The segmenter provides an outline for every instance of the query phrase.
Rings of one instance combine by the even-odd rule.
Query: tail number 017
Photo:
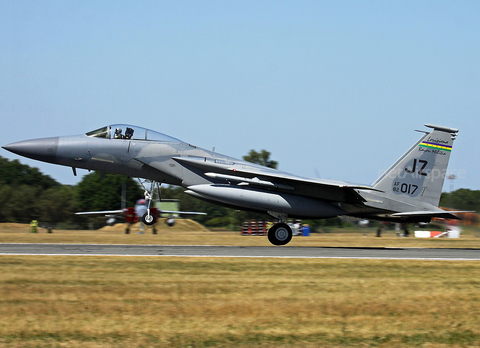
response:
[[[409,184],[405,183],[395,182],[394,184],[393,191],[399,193],[404,193],[412,195],[417,191],[418,187],[418,185],[413,184]]]

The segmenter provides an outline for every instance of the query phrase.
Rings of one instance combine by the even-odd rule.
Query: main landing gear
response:
[[[150,205],[154,194],[156,190],[158,199],[156,200],[160,201],[160,184],[155,181],[151,180],[143,180],[139,178],[138,180],[145,191],[144,192],[145,199],[147,203],[147,211],[142,217],[142,222],[146,225],[150,226],[155,224],[157,217],[151,213]],[[147,184],[150,183],[150,190],[147,189],[144,184]]]
[[[273,212],[267,212],[271,215],[280,220],[280,222],[272,226],[268,231],[268,240],[274,245],[280,246],[288,244],[291,240],[293,235],[292,229],[285,222],[287,216],[284,214]]]
[[[279,245],[284,245],[288,244],[291,240],[293,235],[292,230],[286,223],[278,223],[271,227],[268,232],[268,240],[274,245],[281,246]]]

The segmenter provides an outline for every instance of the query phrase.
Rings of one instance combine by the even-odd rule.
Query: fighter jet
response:
[[[143,233],[143,220],[142,218],[147,212],[148,207],[146,199],[139,199],[136,203],[135,207],[124,207],[121,209],[115,210],[101,211],[79,212],[75,213],[75,215],[103,215],[108,218],[107,221],[107,225],[112,226],[120,219],[127,224],[125,231],[125,234],[129,234],[132,225],[140,221],[140,229]],[[167,215],[165,222],[170,227],[174,226],[176,222],[174,215],[206,215],[206,213],[200,212],[170,211],[151,207],[149,213],[153,215],[155,220],[162,215]],[[153,234],[156,234],[155,226],[153,226]]]
[[[75,215],[103,215],[108,218],[107,221],[107,225],[112,226],[117,222],[117,218],[123,220],[127,225],[125,232],[127,234],[131,233],[130,232],[131,225],[140,221],[143,215],[147,213],[147,202],[143,199],[139,199],[134,207],[125,207],[121,209],[115,210],[101,211],[79,212],[75,213]],[[150,210],[151,214],[157,217],[160,213],[157,208],[151,208]],[[154,229],[152,233],[156,234],[156,229]],[[140,227],[143,233],[143,226]]]
[[[267,213],[280,221],[268,230],[268,240],[275,245],[285,245],[292,239],[292,230],[285,222],[288,217],[296,218],[319,219],[341,216],[350,216],[363,219],[398,222],[428,222],[432,217],[456,219],[455,212],[442,210],[438,206],[453,143],[459,130],[425,123],[431,131],[421,131],[421,138],[371,185],[352,185],[345,182],[302,177],[244,161],[201,148],[164,134],[136,126],[117,124],[103,127],[80,135],[55,137],[21,141],[3,146],[7,150],[22,156],[45,162],[71,167],[75,176],[78,168],[141,178],[151,183],[151,189],[146,189],[147,213],[142,217],[145,224],[154,224],[156,217],[149,208],[154,187],[163,183],[185,187],[186,193],[202,200],[237,209]]]

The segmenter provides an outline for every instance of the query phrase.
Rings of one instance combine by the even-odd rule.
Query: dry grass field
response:
[[[217,258],[43,256],[0,256],[0,347],[283,347],[480,347],[480,263],[475,261],[400,261],[368,260]],[[171,229],[161,228],[158,235],[133,233],[128,235],[114,228],[97,231],[55,231],[48,235],[43,229],[37,234],[29,234],[26,225],[0,225],[0,242],[183,244],[268,245],[267,237],[246,237],[230,232],[213,232],[179,225]],[[473,229],[457,240],[419,240],[389,236],[375,239],[373,231],[345,233],[335,233],[293,238],[292,245],[345,246],[382,246],[479,247],[477,231]]]
[[[13,347],[297,347],[480,347],[480,268],[478,262],[346,260],[161,258],[0,256],[0,346]]]
[[[149,227],[144,234],[138,234],[139,227],[134,225],[131,229],[131,234],[124,234],[125,226],[121,224],[105,227],[99,230],[87,231],[53,230],[53,234],[48,234],[45,229],[39,228],[39,233],[34,234],[28,233],[30,226],[22,224],[0,224],[0,243],[75,243],[98,244],[147,244],[170,245],[229,245],[252,246],[271,246],[266,236],[241,236],[239,232],[225,231],[210,231],[193,221],[186,219],[178,219],[175,226],[169,227],[161,222],[157,223],[158,234],[153,235]],[[444,238],[437,238],[421,239],[412,237],[404,238],[396,237],[394,231],[384,232],[380,238],[375,237],[376,228],[357,228],[349,230],[342,229],[337,232],[314,234],[309,237],[296,236],[288,245],[293,246],[364,247],[416,247],[439,248],[480,248],[480,229],[470,228],[464,229],[459,239]]]

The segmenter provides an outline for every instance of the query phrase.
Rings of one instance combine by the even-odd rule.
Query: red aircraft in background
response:
[[[111,226],[115,224],[116,220],[119,218],[124,220],[124,222],[128,224],[125,231],[126,235],[130,233],[130,229],[133,224],[140,222],[140,231],[143,232],[143,224],[145,224],[153,227],[153,234],[156,234],[155,221],[163,214],[169,214],[165,221],[166,224],[171,227],[175,224],[174,214],[197,215],[206,215],[206,213],[198,212],[192,212],[174,211],[162,210],[154,207],[150,208],[150,214],[156,218],[150,220],[144,221],[143,217],[147,214],[148,205],[146,199],[139,199],[134,207],[128,207],[117,210],[86,212],[77,212],[76,215],[104,215],[108,217],[107,224]]]

